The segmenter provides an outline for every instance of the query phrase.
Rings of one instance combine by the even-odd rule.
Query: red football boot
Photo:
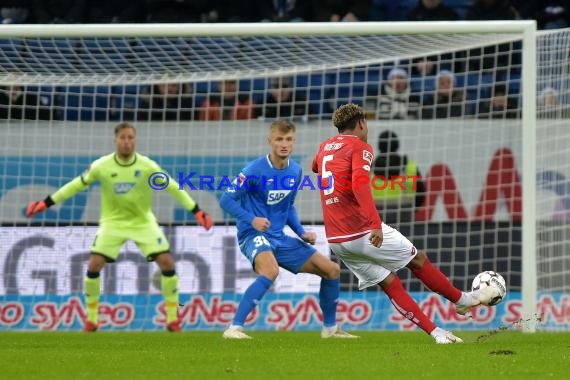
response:
[[[176,320],[166,324],[166,330],[170,332],[181,332],[182,330],[180,320]]]
[[[85,332],[95,332],[97,331],[99,326],[98,325],[97,323],[94,323],[88,320],[86,320],[82,331]]]

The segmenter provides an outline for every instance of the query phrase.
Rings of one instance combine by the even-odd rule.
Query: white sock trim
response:
[[[446,331],[439,327],[437,327],[429,334],[433,337],[445,335]]]
[[[465,306],[471,304],[470,299],[471,301],[471,297],[470,294],[466,292],[462,292],[460,299],[455,303],[460,306]]]

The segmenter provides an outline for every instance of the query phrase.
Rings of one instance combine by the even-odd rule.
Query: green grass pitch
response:
[[[359,340],[322,340],[318,332],[251,332],[252,341],[225,341],[219,332],[185,332],[178,334],[162,332],[99,332],[92,334],[73,332],[0,332],[0,379],[75,379],[129,379],[168,379],[246,379],[250,380],[297,379],[347,379],[351,380],[366,379],[526,379],[567,378],[570,367],[570,333],[541,333],[529,334],[511,331],[477,332],[456,332],[465,340],[465,344],[447,345],[436,345],[431,338],[422,332],[361,332]]]

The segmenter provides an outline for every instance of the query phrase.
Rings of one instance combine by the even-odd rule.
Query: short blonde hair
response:
[[[291,132],[295,133],[296,129],[294,124],[289,120],[283,119],[279,120],[277,120],[272,123],[270,127],[270,132],[277,130],[280,132],[285,134]]]
[[[341,132],[345,130],[350,130],[354,129],[358,121],[365,118],[364,112],[362,108],[356,104],[352,103],[348,103],[341,106],[333,113],[332,120],[334,126]]]
[[[122,122],[117,125],[116,126],[114,131],[115,137],[121,131],[125,129],[133,129],[136,135],[136,130],[133,124],[132,124],[128,122]]]

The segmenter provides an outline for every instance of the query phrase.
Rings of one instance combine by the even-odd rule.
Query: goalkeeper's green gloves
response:
[[[54,203],[50,196],[49,195],[46,199],[39,201],[33,201],[28,204],[26,211],[26,215],[28,218],[32,218],[37,214],[45,211],[54,204]]]
[[[196,205],[192,211],[199,225],[206,229],[207,230],[211,229],[211,228],[213,224],[212,217],[208,214],[199,208],[198,204],[196,204]]]

